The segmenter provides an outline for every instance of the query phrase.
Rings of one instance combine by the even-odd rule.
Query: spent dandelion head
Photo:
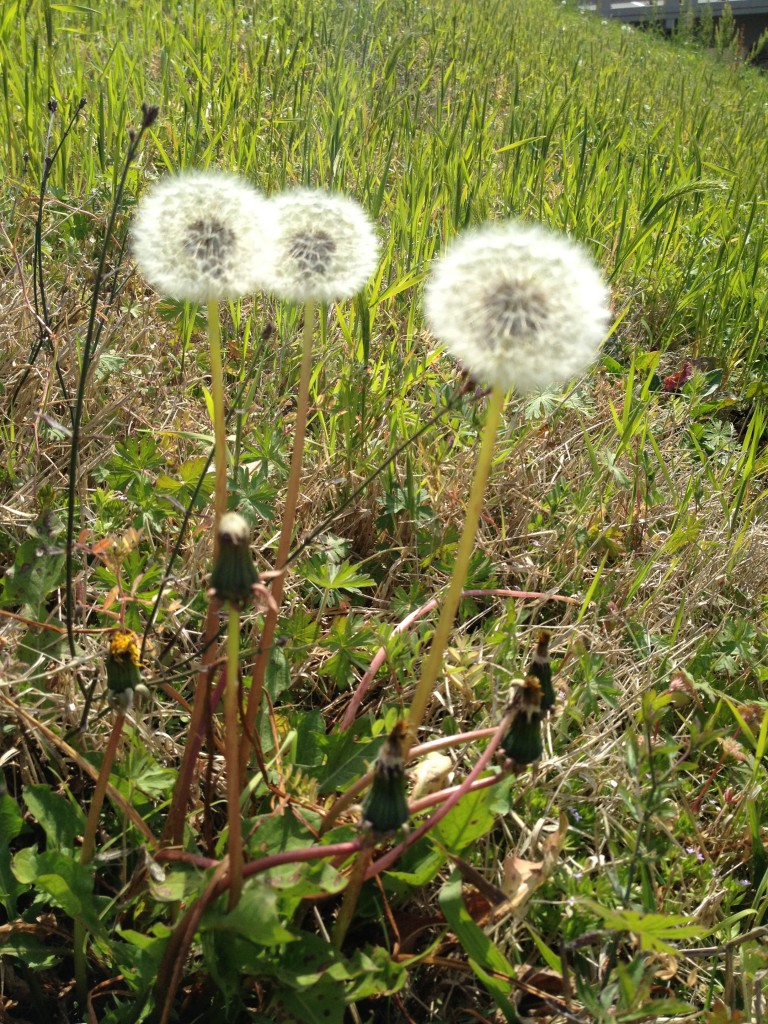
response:
[[[272,253],[273,219],[270,204],[253,188],[235,175],[214,171],[195,171],[164,177],[141,199],[131,230],[132,253],[144,277],[159,293],[178,299],[201,303],[240,297],[256,290],[260,285],[259,271],[262,265],[269,262]]]
[[[432,331],[479,383],[506,391],[530,392],[545,389],[580,374],[595,358],[610,322],[609,291],[587,252],[571,240],[537,226],[512,221],[483,227],[464,234],[435,266],[425,290],[425,313]]]
[[[337,301],[352,297],[362,289],[375,270],[378,262],[378,241],[372,224],[359,204],[349,197],[310,189],[296,189],[276,195],[269,201],[276,218],[275,257],[262,269],[261,280],[264,289],[282,298],[296,303]]]

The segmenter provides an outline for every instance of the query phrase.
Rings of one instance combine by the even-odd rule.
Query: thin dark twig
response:
[[[138,152],[143,136],[156,119],[158,112],[158,107],[143,104],[140,130],[131,132],[130,144],[121,176],[114,196],[93,286],[88,324],[82,355],[80,376],[73,419],[73,428],[68,477],[68,508],[66,546],[66,623],[70,656],[75,657],[73,573],[73,552],[75,499],[80,428],[86,387],[90,365],[97,344],[96,325],[100,291],[104,275],[106,260],[129,170]]]
[[[55,369],[64,398],[67,403],[71,419],[73,415],[69,393],[55,352],[46,296],[42,257],[42,227],[44,204],[49,177],[56,159],[86,103],[86,98],[82,98],[63,131],[60,139],[52,154],[48,155],[54,121],[58,106],[54,98],[49,101],[48,108],[50,115],[43,151],[42,170],[35,227],[33,258],[33,303],[39,330],[39,335],[29,354],[24,372],[14,390],[9,403],[9,416],[12,411],[19,394],[32,369],[35,362],[47,340],[50,343]]]

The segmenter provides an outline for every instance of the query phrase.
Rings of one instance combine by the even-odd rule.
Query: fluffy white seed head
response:
[[[274,220],[270,204],[252,187],[234,175],[216,171],[195,171],[164,177],[141,199],[131,230],[131,249],[142,274],[159,293],[178,299],[202,303],[240,297],[251,293],[259,287],[262,265],[273,257]]]
[[[277,220],[274,259],[265,267],[261,278],[264,289],[281,298],[297,303],[310,301],[331,302],[352,297],[361,290],[375,271],[378,261],[378,242],[373,226],[364,211],[356,201],[344,196],[311,189],[296,189],[279,194],[269,201]]]
[[[431,330],[479,384],[524,392],[544,390],[582,373],[594,360],[611,321],[609,290],[585,249],[565,237],[536,226],[512,221],[488,226],[464,234],[435,266],[425,289],[425,312]]]

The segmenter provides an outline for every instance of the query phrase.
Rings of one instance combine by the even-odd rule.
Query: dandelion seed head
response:
[[[259,287],[261,267],[271,259],[271,242],[274,230],[270,205],[255,189],[234,175],[215,171],[195,171],[164,177],[140,201],[131,231],[132,252],[144,277],[160,293],[178,299],[199,302],[235,298],[251,293]]]
[[[360,291],[375,271],[378,260],[378,241],[372,224],[359,204],[348,197],[310,189],[297,189],[282,193],[270,200],[277,222],[275,259],[271,262],[264,278],[264,287],[279,297],[299,304],[309,301],[330,302],[352,297]]]
[[[610,322],[609,291],[587,253],[577,244],[537,226],[510,222],[465,233],[436,265],[425,290],[425,311],[431,330],[479,383],[522,393],[541,390],[580,374],[595,358]]]

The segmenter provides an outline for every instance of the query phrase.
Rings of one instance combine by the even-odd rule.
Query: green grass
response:
[[[0,758],[9,791],[0,801],[0,931],[8,977],[0,1007],[10,1020],[42,1019],[60,994],[73,1021],[87,1018],[69,993],[73,917],[91,936],[88,970],[100,1021],[123,1024],[149,1012],[155,976],[170,977],[169,931],[195,904],[212,873],[170,860],[147,875],[137,849],[148,840],[118,802],[106,800],[93,868],[73,866],[93,783],[61,739],[97,765],[110,730],[98,696],[85,735],[75,735],[87,689],[103,670],[104,630],[123,608],[125,624],[147,635],[145,677],[156,699],[127,731],[110,781],[152,834],[160,835],[188,720],[170,685],[191,700],[210,554],[211,476],[194,492],[212,442],[205,314],[154,296],[119,254],[133,206],[154,176],[188,166],[235,169],[268,194],[297,183],[348,191],[380,224],[384,258],[364,297],[329,310],[320,330],[297,530],[300,541],[337,509],[335,522],[296,556],[267,685],[277,711],[259,724],[273,793],[256,772],[244,816],[248,861],[309,845],[329,798],[361,777],[412,694],[434,617],[395,637],[392,627],[443,589],[453,564],[483,414],[480,402],[465,396],[351,499],[358,485],[455,395],[456,368],[425,331],[420,290],[431,260],[465,226],[513,214],[567,231],[590,249],[612,283],[616,323],[596,370],[573,391],[508,403],[467,586],[546,592],[574,601],[476,598],[463,602],[426,738],[497,723],[510,678],[519,675],[542,624],[552,630],[560,700],[540,773],[475,793],[375,884],[365,885],[344,955],[328,952],[318,921],[330,930],[340,878],[324,861],[256,877],[234,924],[215,902],[195,926],[171,1020],[340,1020],[353,1002],[361,1020],[467,1020],[507,1013],[527,964],[570,977],[571,1012],[585,1022],[675,1017],[684,1001],[702,1021],[723,1001],[751,1018],[768,900],[764,784],[768,545],[766,529],[767,78],[745,64],[539,0],[411,3],[236,2],[28,4],[0,1],[0,354],[0,659]],[[238,462],[229,500],[252,524],[260,570],[272,565],[290,456],[301,320],[295,311],[259,296],[223,310],[232,438]],[[78,661],[70,663],[61,629],[70,397],[76,393],[93,281],[114,192],[142,101],[161,110],[128,177],[98,316],[103,326],[86,396],[76,522]],[[186,850],[215,860],[223,854],[224,788],[217,759],[189,820]],[[338,728],[357,682],[384,641],[388,653],[350,736]],[[35,279],[35,229],[47,130],[51,155],[81,97],[88,101],[49,169]],[[16,394],[39,335],[33,306],[43,284],[51,334]],[[523,901],[516,858],[546,864],[539,888]],[[189,501],[194,510],[156,611],[151,613]],[[689,359],[694,377],[676,392],[662,384]],[[458,780],[476,763],[482,743],[456,758]],[[328,837],[341,844],[357,835],[348,817]],[[332,959],[336,981],[314,978]],[[242,638],[246,677],[254,639]]]

